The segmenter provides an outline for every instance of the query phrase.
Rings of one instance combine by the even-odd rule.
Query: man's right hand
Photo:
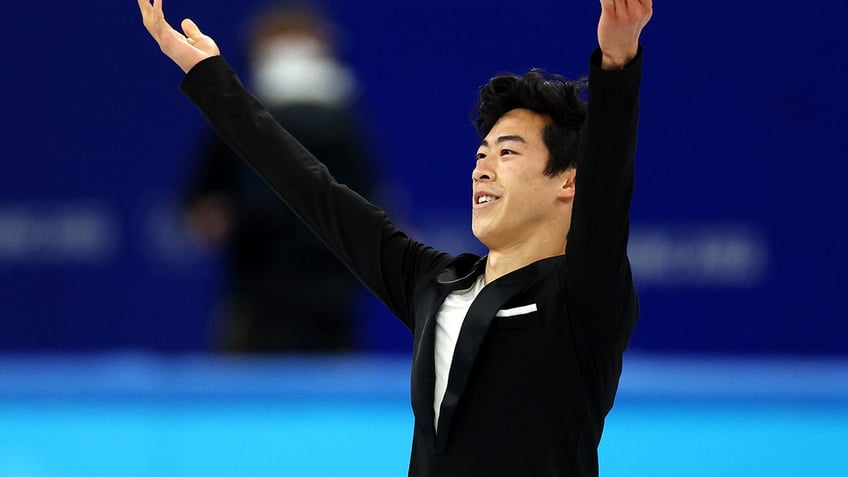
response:
[[[147,0],[138,0],[144,24],[150,34],[159,45],[161,50],[169,57],[186,73],[202,60],[214,56],[220,55],[220,51],[212,38],[203,34],[195,23],[191,19],[186,19],[181,22],[183,33],[179,33],[169,25],[165,19],[162,6],[162,0],[153,0],[152,4]]]
[[[638,51],[641,32],[652,16],[652,0],[601,0],[602,11],[598,26],[598,37],[599,45],[602,51],[602,69],[621,69],[634,58]]]

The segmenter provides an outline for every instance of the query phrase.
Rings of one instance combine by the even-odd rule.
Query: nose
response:
[[[489,168],[485,160],[486,159],[478,159],[476,166],[472,172],[472,178],[474,182],[484,182],[491,181],[495,180],[495,174],[493,170]]]

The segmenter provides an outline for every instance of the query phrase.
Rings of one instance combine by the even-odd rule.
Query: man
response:
[[[187,73],[182,88],[229,146],[256,169],[294,211],[357,276],[412,330],[414,340],[411,393],[415,421],[410,476],[598,476],[597,450],[605,417],[613,404],[623,356],[639,311],[626,254],[633,177],[641,61],[638,39],[652,12],[651,0],[603,0],[598,30],[599,48],[592,56],[585,123],[575,85],[531,73],[522,77],[496,77],[482,90],[478,126],[483,136],[472,177],[473,232],[490,249],[487,257],[445,254],[407,238],[379,210],[333,179],[326,168],[279,126],[244,89],[221,57],[215,43],[190,20],[182,21],[183,35],[172,29],[164,19],[161,0],[138,0],[146,26],[164,52]]]

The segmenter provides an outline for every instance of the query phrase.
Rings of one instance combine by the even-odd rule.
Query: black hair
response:
[[[542,133],[542,138],[550,153],[545,174],[552,176],[576,166],[582,126],[586,115],[586,103],[582,98],[582,94],[588,87],[585,79],[570,81],[559,75],[548,73],[540,69],[533,69],[522,76],[512,75],[501,75],[494,77],[482,87],[473,120],[481,139],[487,135],[499,118],[511,110],[523,108],[548,117],[549,121]]]

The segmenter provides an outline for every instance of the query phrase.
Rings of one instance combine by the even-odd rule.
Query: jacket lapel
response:
[[[465,389],[475,361],[491,323],[498,310],[518,293],[532,284],[543,273],[555,263],[551,260],[543,260],[513,272],[485,286],[470,307],[461,328],[454,354],[447,387],[440,411],[438,431],[436,438],[436,453],[443,453],[446,448],[456,408]],[[432,387],[430,393],[430,407],[432,407]]]
[[[433,396],[435,383],[434,352],[435,324],[435,316],[438,306],[451,291],[445,287],[428,289],[425,296],[428,309],[422,309],[420,314],[416,318],[416,332],[419,336],[414,340],[411,376],[411,402],[415,417],[415,425],[419,427],[426,440],[428,448],[432,451],[435,444],[435,435],[433,401]],[[417,321],[422,319],[422,325],[419,331]]]
[[[470,287],[486,260],[470,254],[465,254],[457,257],[455,261],[438,275],[435,286],[426,286],[419,299],[415,317],[415,336],[413,348],[413,359],[411,373],[411,399],[417,425],[426,437],[427,444],[432,453],[435,448],[435,431],[433,406],[435,379],[435,360],[434,353],[436,316],[441,304],[452,291]]]

